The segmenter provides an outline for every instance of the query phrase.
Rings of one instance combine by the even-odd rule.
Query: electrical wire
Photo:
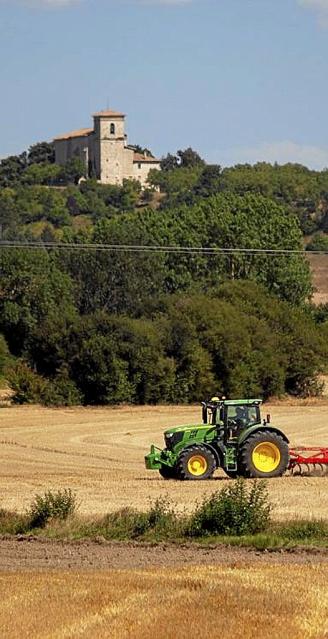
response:
[[[111,244],[85,243],[42,242],[34,241],[25,242],[13,240],[0,240],[0,248],[23,249],[29,250],[34,249],[81,251],[118,252],[141,253],[161,253],[215,255],[225,254],[259,255],[275,256],[276,255],[328,255],[328,250],[311,250],[307,251],[303,249],[282,249],[233,247],[226,248],[220,247],[173,246],[147,245]]]

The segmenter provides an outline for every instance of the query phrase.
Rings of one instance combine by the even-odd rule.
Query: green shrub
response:
[[[278,528],[279,535],[288,539],[288,540],[305,541],[313,539],[318,540],[328,540],[328,522],[323,520],[296,520]]]
[[[244,479],[238,479],[235,483],[214,493],[203,501],[196,509],[195,513],[191,516],[188,534],[192,536],[215,535],[246,535],[261,532],[267,528],[270,520],[271,505],[269,501],[265,483],[256,481],[248,485]]]
[[[182,528],[182,519],[176,515],[166,498],[160,497],[152,504],[147,512],[138,512],[130,508],[124,508],[113,513],[108,514],[93,530],[89,531],[109,539],[123,539],[152,538],[161,539],[179,536],[179,532]]]
[[[312,238],[310,243],[307,245],[306,249],[309,251],[327,251],[328,249],[328,234],[320,233],[315,233]]]
[[[47,406],[71,406],[83,404],[83,396],[77,388],[75,383],[68,377],[66,375],[57,377],[53,380],[49,381],[44,390],[40,399],[41,403]]]
[[[78,405],[82,403],[82,396],[75,384],[67,375],[59,375],[53,379],[47,379],[34,372],[24,361],[20,360],[7,369],[7,379],[14,392],[13,398],[13,402],[18,404],[31,403],[39,403],[48,406],[67,406]]]
[[[0,535],[11,534],[9,535],[24,534],[28,529],[28,525],[27,516],[23,515],[0,508]]]
[[[42,495],[36,495],[32,503],[28,512],[28,516],[29,528],[43,528],[49,520],[54,519],[65,520],[75,512],[77,506],[76,495],[69,489],[62,490],[58,490],[57,492],[47,491]]]
[[[13,402],[18,404],[31,403],[42,403],[42,398],[47,386],[48,381],[40,376],[32,370],[29,367],[24,361],[18,361],[7,370],[7,379],[14,393],[12,398]]]

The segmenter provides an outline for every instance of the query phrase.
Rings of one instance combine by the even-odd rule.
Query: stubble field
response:
[[[134,639],[189,639],[190,635],[199,632],[208,639],[223,638],[248,639],[260,632],[262,639],[328,639],[328,557],[325,552],[265,553],[234,548],[162,545],[80,542],[75,544],[30,538],[17,540],[8,538],[0,540],[0,634],[8,639],[20,637],[39,639],[89,638]],[[176,508],[189,510],[205,495],[228,484],[219,470],[213,480],[204,482],[165,482],[157,473],[144,470],[143,458],[151,442],[162,445],[162,431],[169,426],[199,422],[199,407],[166,407],[46,409],[38,407],[4,408],[0,409],[0,506],[23,511],[36,493],[70,486],[77,494],[81,513],[87,515],[106,512],[125,506],[147,508],[151,499],[167,494]],[[275,518],[281,519],[299,516],[328,518],[328,476],[308,478],[286,477],[268,482]],[[299,402],[266,406],[264,412],[271,412],[274,422],[284,430],[294,444],[328,445],[328,400],[306,403]]]
[[[38,407],[4,408],[0,409],[0,504],[5,508],[22,511],[27,507],[35,494],[48,490],[69,487],[76,492],[82,514],[99,514],[132,505],[138,509],[148,508],[150,501],[167,494],[178,510],[191,509],[203,496],[221,488],[229,481],[221,471],[217,471],[212,480],[201,482],[165,482],[157,472],[145,470],[143,459],[151,443],[163,446],[162,432],[166,428],[178,424],[199,423],[200,411],[198,406],[184,407],[147,407],[49,409]],[[304,516],[328,518],[328,477],[285,477],[268,481],[269,492],[274,506],[274,518],[281,519]],[[271,413],[273,423],[281,428],[294,444],[328,445],[328,400],[319,400],[311,403],[297,401],[264,407],[264,413]]]

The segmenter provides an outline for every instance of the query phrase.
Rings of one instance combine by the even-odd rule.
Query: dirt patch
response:
[[[311,268],[313,285],[315,290],[312,300],[315,304],[324,304],[328,303],[328,255],[307,255]]]
[[[195,544],[176,545],[170,544],[144,544],[100,541],[96,542],[86,541],[73,542],[55,541],[31,537],[27,539],[23,537],[19,539],[11,538],[0,538],[0,571],[45,570],[59,570],[138,569],[152,567],[174,567],[188,565],[232,565],[241,563],[246,565],[261,564],[267,565],[288,564],[328,564],[328,552],[324,550],[309,551],[309,550],[262,552],[252,550],[222,546],[204,548]]]

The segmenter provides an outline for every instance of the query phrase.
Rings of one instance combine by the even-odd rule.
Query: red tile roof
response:
[[[146,156],[142,154],[134,152],[134,163],[160,163],[160,160],[159,160],[154,157],[150,156]]]
[[[66,140],[71,138],[84,137],[88,136],[90,133],[94,133],[92,128],[84,128],[78,130],[72,131],[68,133],[55,137],[54,140]]]

